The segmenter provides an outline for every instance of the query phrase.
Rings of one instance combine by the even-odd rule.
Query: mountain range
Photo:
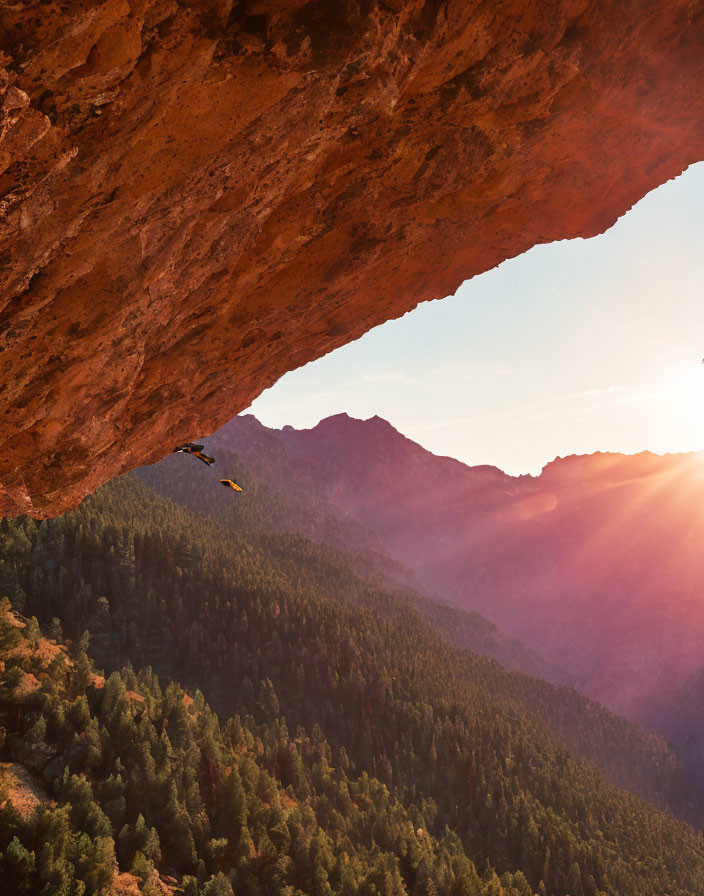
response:
[[[0,519],[0,876],[16,892],[214,896],[373,896],[604,896],[704,896],[700,728],[696,716],[700,683],[696,671],[683,683],[681,699],[668,702],[668,723],[683,735],[678,743],[611,712],[570,685],[570,664],[556,664],[428,579],[448,511],[493,510],[496,546],[507,517],[522,524],[550,516],[541,482],[434,457],[381,422],[333,418],[310,432],[271,431],[250,417],[235,421],[207,442],[214,469],[180,453],[111,483],[58,520]],[[224,476],[236,478],[244,493],[221,488]],[[587,480],[574,491],[597,493]]]
[[[363,421],[339,413],[308,430],[268,429],[250,415],[236,418],[206,441],[207,449],[248,473],[294,502],[294,516],[310,515],[307,535],[367,550],[398,565],[387,573],[445,604],[475,613],[499,627],[495,637],[524,655],[515,665],[559,683],[570,683],[616,712],[665,732],[670,738],[692,741],[692,714],[701,701],[704,652],[704,453],[671,455],[602,453],[555,459],[537,476],[510,476],[492,466],[468,466],[452,458],[435,456],[378,417]],[[175,495],[174,463],[169,459],[141,474],[153,485],[162,476],[161,490]],[[207,506],[219,518],[232,512],[221,496]],[[283,529],[294,527],[293,521],[280,520]]]

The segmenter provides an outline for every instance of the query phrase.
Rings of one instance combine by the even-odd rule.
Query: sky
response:
[[[379,414],[406,435],[437,454],[453,456],[469,464],[493,464],[512,474],[536,473],[554,457],[603,451],[676,453],[704,447],[704,165],[700,163],[643,198],[606,233],[591,239],[566,240],[538,247],[464,283],[452,297],[423,304],[400,319],[375,328],[360,339],[285,376],[256,400],[250,409],[266,426],[310,428],[323,418],[341,411],[363,419]]]

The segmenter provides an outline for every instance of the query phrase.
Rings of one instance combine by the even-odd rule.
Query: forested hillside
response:
[[[291,736],[282,717],[256,722],[250,715],[237,715],[221,725],[198,691],[192,699],[176,683],[163,687],[151,672],[115,671],[107,680],[95,674],[85,653],[69,654],[41,637],[35,620],[25,623],[0,604],[0,647],[6,662],[0,678],[0,733],[6,752],[21,759],[0,768],[0,881],[3,893],[55,896],[77,896],[140,891],[147,896],[177,892],[189,896],[257,896],[351,894],[455,894],[459,896],[529,896],[531,889],[522,873],[498,875],[488,866],[479,874],[455,834],[437,824],[437,810],[427,798],[406,809],[380,780],[352,773],[344,751],[334,756],[319,729]],[[22,806],[17,770],[34,772],[36,797],[32,807]]]
[[[664,715],[664,729],[677,751],[678,756],[687,770],[690,779],[704,792],[704,666],[687,680],[667,706],[667,711]]]
[[[565,745],[593,759],[613,781],[684,816],[697,810],[691,791],[666,744],[571,692],[506,670],[490,660],[450,645],[408,600],[359,572],[359,557],[296,535],[243,528],[234,532],[167,502],[129,477],[111,484],[62,519],[46,523],[4,520],[0,524],[0,583],[19,611],[37,616],[57,635],[81,642],[107,671],[128,661],[136,668],[151,664],[164,682],[174,677],[190,689],[199,687],[223,719],[234,712],[253,718],[244,727],[301,729],[297,743],[325,743],[331,765],[355,781],[366,774],[417,825],[414,806],[422,812],[424,830],[468,856],[483,873],[486,863],[500,875],[522,871],[534,892],[542,887],[549,896],[704,893],[704,844],[693,830],[615,786]],[[436,892],[404,871],[399,854],[409,851],[397,838],[389,860],[412,893]],[[345,892],[339,879],[326,872],[331,890],[291,883],[302,892]],[[472,893],[476,890],[438,878],[433,883],[439,893]],[[198,874],[198,862],[176,867],[169,851],[161,869]],[[275,764],[270,770],[283,789],[293,783]],[[95,767],[96,780],[116,774],[100,759]],[[203,816],[184,795],[182,804],[192,821]],[[203,858],[202,878],[221,867]],[[374,851],[380,841],[362,838],[358,846]],[[241,890],[236,867],[223,865]],[[156,826],[156,815],[143,812],[148,826]],[[379,892],[396,893],[393,882]],[[147,675],[145,687],[157,686]]]
[[[685,681],[701,667],[704,638],[704,514],[704,453],[659,456],[646,452],[638,455],[600,454],[560,458],[547,465],[539,476],[510,477],[492,466],[469,467],[452,458],[435,456],[378,417],[361,421],[339,413],[309,430],[269,430],[252,417],[235,418],[206,442],[214,454],[235,450],[260,479],[290,494],[313,493],[340,521],[354,522],[372,532],[384,550],[416,574],[418,587],[442,600],[489,618],[505,633],[567,672],[580,691],[628,717],[667,730],[667,707]]]
[[[246,432],[246,458],[229,448],[227,431],[213,439],[217,465],[211,469],[182,456],[171,456],[149,467],[139,468],[135,475],[159,494],[200,515],[208,517],[233,532],[294,534],[345,552],[334,562],[343,566],[350,563],[350,549],[357,555],[354,562],[356,575],[377,586],[382,585],[409,589],[409,598],[431,624],[455,644],[492,657],[516,669],[562,684],[573,683],[569,672],[547,661],[516,639],[507,637],[489,620],[474,612],[453,608],[419,594],[413,574],[388,555],[373,532],[336,510],[334,506],[317,493],[312,470],[292,469],[279,442],[253,418],[237,419],[237,432]],[[235,499],[219,484],[218,475],[234,475],[246,491]],[[297,576],[307,568],[299,563]],[[286,562],[284,552],[280,552],[280,562]],[[332,558],[332,550],[324,554]]]

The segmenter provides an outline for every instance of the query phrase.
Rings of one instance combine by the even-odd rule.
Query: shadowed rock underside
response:
[[[167,454],[175,444],[213,431],[284,374],[425,301],[451,293],[466,279],[541,242],[601,233],[644,194],[704,156],[704,5],[686,0],[658,4],[643,0],[556,0],[552,3],[486,0],[204,0],[188,3],[171,0],[4,0],[0,4],[0,434],[0,514],[58,515],[110,477]]]

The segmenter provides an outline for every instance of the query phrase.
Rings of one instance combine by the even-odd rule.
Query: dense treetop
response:
[[[572,692],[511,671],[450,641],[452,620],[404,590],[393,590],[357,553],[251,521],[234,530],[173,504],[129,477],[104,489],[56,522],[0,521],[0,588],[18,612],[35,615],[52,635],[73,641],[73,659],[62,652],[42,667],[47,649],[17,649],[16,641],[43,643],[35,623],[22,630],[6,621],[2,630],[4,667],[2,705],[6,755],[41,769],[58,802],[22,819],[6,804],[1,824],[4,867],[35,893],[50,880],[81,878],[92,893],[116,870],[135,873],[148,893],[158,873],[175,877],[187,892],[238,893],[526,894],[543,891],[550,896],[704,893],[704,846],[701,835],[650,803],[687,815],[693,795],[666,744]],[[107,670],[105,685],[93,675],[85,649]],[[37,845],[53,841],[57,842],[46,855]],[[154,668],[136,676],[128,666]]]

